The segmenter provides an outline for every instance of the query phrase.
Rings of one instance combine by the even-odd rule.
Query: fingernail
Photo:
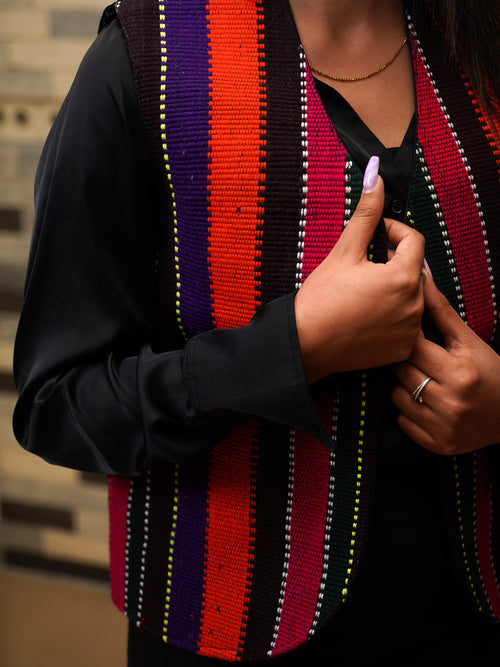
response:
[[[432,278],[432,273],[428,264],[427,260],[424,257],[424,266],[428,272],[431,278]]]
[[[369,161],[364,174],[363,185],[363,189],[365,193],[370,193],[374,190],[377,179],[379,168],[379,157],[375,156],[372,156]]]

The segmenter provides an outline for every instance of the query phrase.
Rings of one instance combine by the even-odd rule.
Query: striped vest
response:
[[[142,112],[170,211],[161,231],[159,290],[162,315],[178,345],[197,333],[212,329],[244,326],[262,305],[296,289],[336,243],[360,196],[363,177],[334,130],[320,101],[286,0],[122,0],[117,11],[128,45]],[[265,421],[250,420],[193,463],[156,465],[141,478],[110,478],[111,585],[114,603],[146,632],[199,654],[235,661],[277,656],[299,646],[325,625],[347,597],[361,557],[370,510],[379,425],[379,370],[342,374],[332,394],[316,401],[316,408],[336,447],[330,452],[310,434]],[[428,261],[437,285],[472,329],[498,347],[496,292],[500,283],[500,152],[478,99],[458,69],[445,66],[441,37],[433,35],[433,26],[408,15],[408,30],[414,63],[418,124],[407,222],[426,236]],[[492,619],[500,618],[500,596],[495,568],[500,561],[500,489],[493,476],[497,446],[472,454],[443,460],[446,468],[445,501],[450,534],[473,605]]]

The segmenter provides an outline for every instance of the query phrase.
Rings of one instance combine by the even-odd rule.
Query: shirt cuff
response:
[[[295,293],[291,293],[273,301],[261,308],[248,325],[241,328],[209,331],[192,338],[185,347],[182,360],[184,378],[194,410],[218,422],[218,414],[222,415],[228,411],[250,415],[269,420],[312,433],[329,449],[333,449],[333,441],[321,423],[305,379],[295,321],[294,302]]]

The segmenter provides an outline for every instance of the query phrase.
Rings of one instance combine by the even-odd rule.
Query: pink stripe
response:
[[[334,131],[319,98],[312,77],[308,71],[306,88],[307,92],[308,133],[307,206],[302,277],[304,281],[311,272],[328,254],[334,246],[342,231],[345,208],[345,161],[347,153],[345,148]]]
[[[495,327],[495,315],[485,243],[480,215],[465,165],[445,115],[436,97],[434,89],[419,52],[415,48],[414,55],[419,119],[419,138],[445,221],[453,253],[464,302],[466,318],[470,328],[487,341],[491,340]],[[484,298],[485,288],[488,296]]]
[[[113,602],[121,611],[125,611],[126,554],[127,536],[128,532],[127,523],[127,513],[130,488],[130,477],[110,477],[109,484],[110,542],[110,570],[111,592]]]
[[[290,548],[285,590],[278,632],[272,655],[278,655],[302,643],[307,637],[313,623],[320,587],[323,566],[330,472],[330,454],[322,444],[309,434],[297,432],[295,440],[294,465],[294,479],[290,525]],[[320,101],[309,70],[306,83],[308,120],[307,135],[308,154],[307,207],[302,272],[302,281],[325,258],[337,241],[341,233],[344,219],[345,183],[344,170],[346,151],[334,131]],[[329,431],[332,411],[331,400],[318,408],[321,420]]]
[[[325,447],[311,435],[303,432],[297,432],[295,443],[294,468],[294,480],[290,526],[290,551],[285,591],[278,633],[272,655],[278,655],[287,651],[305,641],[314,619],[323,568],[325,532],[329,491],[329,453]],[[331,418],[331,401],[323,411],[323,423]]]
[[[482,449],[477,454],[477,515],[476,534],[479,562],[484,583],[494,613],[500,621],[500,595],[490,552],[491,532],[491,464],[487,449]]]

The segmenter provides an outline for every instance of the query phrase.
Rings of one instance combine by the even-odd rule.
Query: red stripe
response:
[[[489,341],[494,333],[495,325],[495,314],[487,256],[481,220],[468,173],[461,154],[443,110],[438,102],[433,86],[419,52],[415,48],[414,55],[419,119],[419,138],[427,165],[433,182],[446,225],[464,301],[466,319],[470,327],[485,340]]]
[[[338,240],[342,231],[345,209],[345,161],[347,153],[345,148],[334,131],[319,97],[309,70],[307,76],[307,142],[308,146],[307,191],[307,205],[304,253],[302,267],[302,276],[304,281],[310,273],[328,254]]]
[[[127,515],[130,487],[130,477],[110,477],[109,484],[110,545],[110,575],[112,600],[121,611],[125,611],[126,559],[126,551],[128,532]]]
[[[246,615],[248,601],[247,579],[253,558],[252,475],[252,455],[254,436],[252,422],[241,427],[215,449],[212,456],[208,494],[208,520],[206,537],[207,543],[204,592],[200,646],[204,655],[233,661],[238,658],[238,649],[241,637],[241,624]]]
[[[491,490],[491,463],[487,449],[481,449],[477,454],[477,486],[476,509],[476,534],[479,562],[482,576],[493,611],[500,622],[500,594],[492,560],[492,556],[490,548],[491,542],[492,517]]]
[[[321,443],[308,433],[297,432],[295,440],[294,463],[294,477],[290,526],[290,549],[285,590],[278,633],[273,650],[271,655],[278,655],[292,649],[306,640],[313,623],[320,588],[323,566],[330,474],[330,453]],[[327,401],[321,412],[322,420],[328,422],[331,418],[331,401]]]

